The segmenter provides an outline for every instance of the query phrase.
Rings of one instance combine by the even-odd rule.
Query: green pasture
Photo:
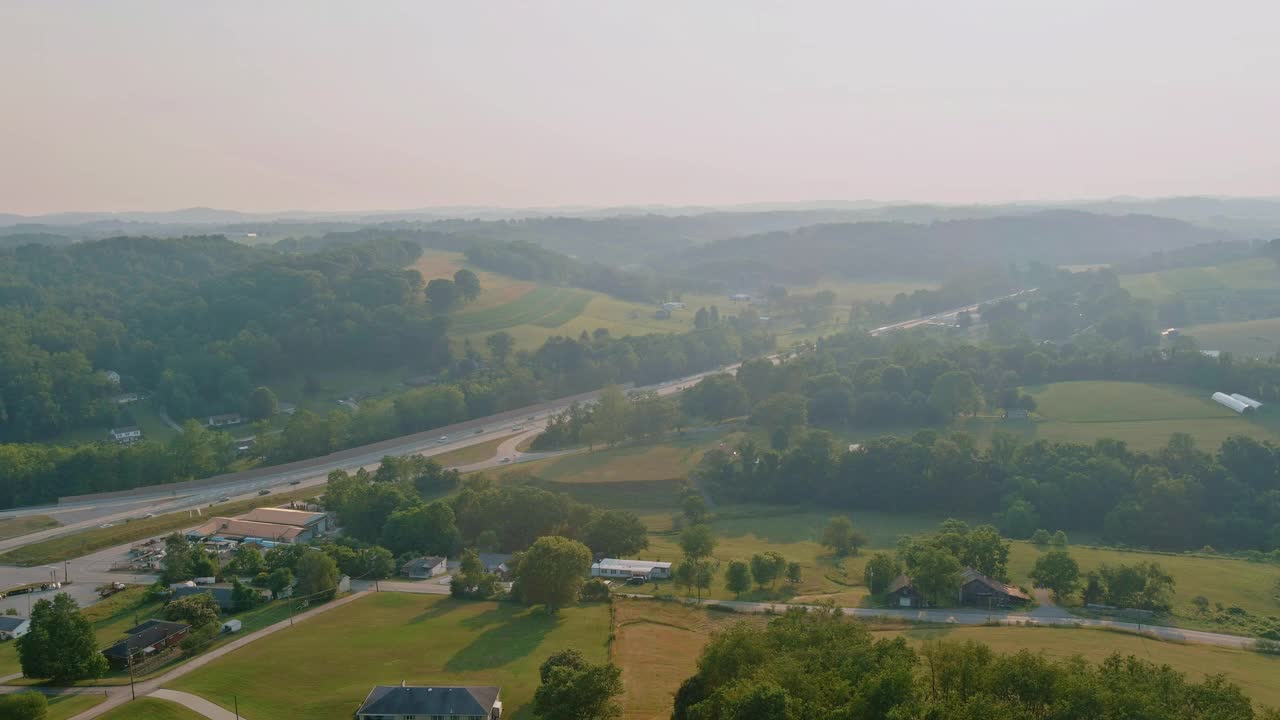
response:
[[[249,718],[301,717],[336,720],[349,718],[374,685],[414,684],[419,685],[500,685],[505,717],[530,719],[529,703],[538,684],[538,666],[554,651],[574,647],[596,662],[606,659],[610,628],[609,606],[601,604],[565,608],[557,616],[507,603],[456,601],[448,597],[378,592],[278,632],[219,658],[168,685],[173,689],[193,693],[230,709],[233,695],[239,698],[240,710]]]
[[[1184,334],[1194,337],[1201,349],[1229,352],[1242,356],[1261,358],[1274,357],[1280,350],[1280,318],[1268,318],[1257,320],[1215,323],[1191,326],[1183,329]]]
[[[1120,275],[1120,285],[1136,297],[1156,301],[1165,300],[1180,292],[1197,292],[1217,290],[1268,290],[1280,287],[1280,270],[1270,259],[1257,258],[1214,266],[1180,268],[1148,273]]]
[[[157,698],[142,697],[115,708],[100,716],[104,720],[204,720],[204,716],[176,703]]]

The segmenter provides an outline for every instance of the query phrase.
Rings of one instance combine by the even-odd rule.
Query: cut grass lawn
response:
[[[107,700],[105,695],[89,693],[76,695],[61,695],[48,698],[48,713],[44,720],[67,720]]]
[[[1239,356],[1262,358],[1270,358],[1280,351],[1280,318],[1268,318],[1258,320],[1216,323],[1192,326],[1183,329],[1184,334],[1192,336],[1203,349],[1231,352]]]
[[[16,537],[58,526],[59,522],[47,515],[29,515],[0,519],[0,540]]]
[[[199,714],[179,704],[158,698],[142,697],[113,709],[100,716],[103,720],[206,720],[204,715]]]
[[[109,528],[97,527],[48,539],[13,549],[0,555],[0,562],[27,566],[52,563],[79,557],[102,549],[137,541],[199,524],[201,520],[188,514],[186,509],[153,517],[124,521]],[[209,506],[201,509],[204,516],[235,516],[258,507],[282,504],[291,500],[317,496],[322,490],[314,487],[294,490]]]
[[[402,681],[419,685],[480,684],[501,686],[506,718],[531,718],[529,703],[538,684],[538,667],[552,652],[572,647],[598,663],[606,658],[610,623],[609,606],[602,604],[566,608],[557,616],[507,603],[457,601],[447,597],[379,592],[301,623],[226,655],[170,684],[173,689],[194,693],[230,709],[232,696],[238,696],[241,710],[247,718],[297,717],[347,719],[375,684],[391,685]]]

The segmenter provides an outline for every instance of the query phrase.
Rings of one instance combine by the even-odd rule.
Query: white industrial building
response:
[[[656,561],[605,558],[591,566],[591,573],[592,577],[621,578],[641,577],[649,579],[666,579],[671,577],[671,571],[672,563]]]
[[[1234,397],[1221,392],[1215,392],[1211,397],[1216,402],[1238,413],[1242,414],[1253,409],[1250,405]]]
[[[1261,408],[1262,403],[1247,396],[1232,392],[1231,397],[1245,404],[1254,409]]]

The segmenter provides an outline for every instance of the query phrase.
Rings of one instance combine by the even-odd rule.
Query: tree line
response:
[[[675,697],[672,720],[785,720],[798,717],[876,718],[933,718],[937,720],[1021,720],[1028,717],[1097,718],[1139,717],[1192,719],[1213,717],[1225,720],[1273,720],[1280,716],[1274,709],[1255,709],[1246,692],[1218,674],[1194,682],[1171,668],[1132,656],[1113,655],[1096,664],[1078,658],[1059,660],[1027,650],[1003,655],[978,642],[931,641],[915,649],[903,638],[875,639],[864,624],[844,617],[836,609],[792,610],[761,627],[746,623],[734,624],[714,636],[700,654],[697,672],[683,682]]]

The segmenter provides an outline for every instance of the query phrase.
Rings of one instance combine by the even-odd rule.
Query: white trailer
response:
[[[237,619],[230,619],[223,623],[221,629],[222,633],[233,633],[239,631],[242,626],[241,620]]]

